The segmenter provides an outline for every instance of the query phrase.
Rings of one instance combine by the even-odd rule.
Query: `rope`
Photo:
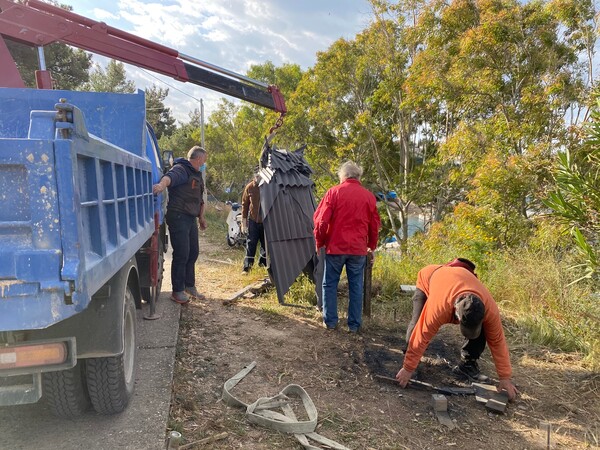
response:
[[[316,447],[309,442],[308,438],[329,448],[337,450],[351,450],[346,447],[320,435],[315,432],[319,415],[311,398],[301,386],[294,384],[287,385],[277,396],[260,398],[251,404],[246,404],[234,396],[230,392],[256,365],[255,361],[245,367],[239,372],[224,383],[222,398],[227,405],[246,409],[246,416],[249,422],[281,432],[293,434],[306,450],[320,450],[324,447]],[[308,420],[299,422],[290,404],[292,395],[301,399],[307,414]],[[284,414],[272,410],[279,407]]]

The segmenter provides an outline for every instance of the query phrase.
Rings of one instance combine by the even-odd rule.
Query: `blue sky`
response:
[[[153,0],[68,0],[76,13],[173,48],[182,53],[244,75],[250,66],[270,60],[276,65],[287,63],[296,63],[305,69],[315,64],[317,52],[326,50],[334,41],[341,37],[351,39],[368,25],[371,16],[369,0]],[[215,108],[221,95],[203,88],[180,82],[132,67],[127,65],[128,77],[133,80],[139,89],[154,84],[169,88],[169,96],[166,102],[178,120],[187,120],[188,113],[199,106],[199,99],[203,100],[206,115]]]

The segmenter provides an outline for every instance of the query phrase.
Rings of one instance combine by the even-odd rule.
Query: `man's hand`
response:
[[[370,249],[368,249],[367,254],[367,262],[372,266],[374,262],[374,251]]]
[[[519,392],[510,379],[503,379],[499,381],[499,386],[498,384],[497,391],[500,392],[504,391],[507,393],[509,401],[513,401],[516,397]]]
[[[245,234],[248,232],[248,219],[242,219],[240,226],[240,231]]]
[[[408,384],[411,378],[412,378],[413,372],[410,372],[402,368],[397,374],[395,378],[399,383],[401,387],[405,388]]]
[[[153,185],[153,186],[152,190],[154,195],[164,192],[166,189],[171,183],[171,178],[168,176],[163,176],[159,182],[159,183]]]
[[[206,230],[207,226],[207,222],[206,222],[205,218],[200,218],[199,216],[199,226],[200,230]]]

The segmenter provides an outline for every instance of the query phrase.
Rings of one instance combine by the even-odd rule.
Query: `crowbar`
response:
[[[450,395],[474,395],[476,391],[474,387],[438,387],[431,384],[413,379],[411,379],[410,384],[428,388],[440,393]],[[387,377],[380,375],[374,375],[376,378],[387,381],[392,382],[397,384],[397,380],[394,378]]]

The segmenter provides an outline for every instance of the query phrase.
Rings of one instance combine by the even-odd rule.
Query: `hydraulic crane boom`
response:
[[[112,27],[102,22],[97,22],[58,7],[36,0],[28,0],[23,5],[11,0],[0,0],[0,34],[14,40],[39,47],[56,42],[60,42],[171,77],[180,81],[193,83],[224,94],[268,108],[282,114],[286,113],[285,101],[277,86],[269,85],[180,53],[175,50]],[[2,38],[0,36],[0,86],[9,87],[24,87],[16,66]],[[51,88],[50,76],[43,73],[36,74],[39,88]]]

